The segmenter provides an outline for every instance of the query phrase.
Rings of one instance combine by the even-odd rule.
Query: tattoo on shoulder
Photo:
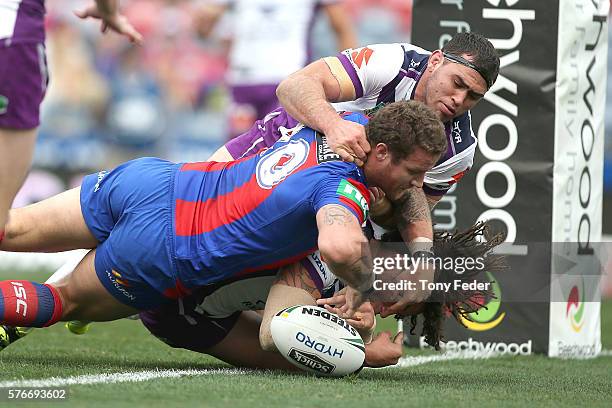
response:
[[[331,225],[335,224],[340,225],[346,225],[351,222],[352,218],[354,217],[352,213],[345,208],[338,205],[334,205],[324,208],[324,221],[326,225]]]
[[[396,214],[398,225],[403,228],[407,225],[417,221],[431,221],[431,212],[429,204],[422,190],[414,189],[409,189],[403,197],[401,202],[398,208],[399,210]]]
[[[307,292],[315,299],[321,298],[321,293],[305,268],[298,262],[281,268],[273,284],[280,284],[305,290]]]

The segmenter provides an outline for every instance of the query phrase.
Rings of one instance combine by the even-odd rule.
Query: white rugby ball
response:
[[[271,324],[271,333],[275,344],[280,353],[292,364],[304,370],[323,376],[341,377],[355,372],[362,367],[365,357],[365,345],[358,332],[343,319],[317,306],[292,306],[277,313],[273,318]]]

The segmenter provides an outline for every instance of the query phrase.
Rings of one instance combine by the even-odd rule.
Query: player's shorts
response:
[[[206,353],[208,349],[223,340],[235,325],[242,312],[238,311],[225,318],[212,318],[205,314],[193,312],[200,297],[196,296],[190,296],[185,298],[181,298],[171,304],[168,304],[156,309],[140,313],[140,318],[145,327],[154,335],[170,346],[176,348],[182,348],[201,353]]]
[[[152,309],[179,296],[181,285],[177,283],[174,262],[171,254],[172,232],[173,179],[179,165],[155,158],[144,158],[128,162],[109,172],[102,172],[86,176],[81,187],[81,210],[88,228],[100,243],[96,249],[95,262],[96,273],[104,287],[120,302],[141,310]]]
[[[36,128],[40,123],[40,105],[45,95],[49,79],[45,51],[44,43],[18,43],[5,47],[0,45],[0,128],[21,129],[29,129]]]
[[[276,94],[276,90],[277,84],[258,84],[256,85],[233,85],[230,89],[233,103],[238,106],[243,105],[247,105],[253,108],[255,116],[254,120],[262,118],[267,114],[277,108],[279,104]]]

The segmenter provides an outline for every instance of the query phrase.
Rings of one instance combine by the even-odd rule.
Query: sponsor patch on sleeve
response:
[[[354,183],[346,179],[343,179],[338,186],[337,193],[340,197],[340,201],[350,207],[359,217],[360,224],[363,224],[368,217],[369,211],[369,205],[364,195],[365,191],[365,187],[361,183],[355,182]],[[363,186],[363,193],[361,190],[356,184]]]

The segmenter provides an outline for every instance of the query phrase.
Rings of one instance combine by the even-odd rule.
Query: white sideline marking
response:
[[[466,360],[487,359],[504,356],[503,354],[495,353],[469,352],[466,351],[462,352],[455,352],[442,354],[422,356],[409,356],[401,358],[394,367],[411,367],[430,363],[454,360]],[[612,356],[612,350],[601,350],[597,357],[608,357]]]
[[[105,383],[138,382],[161,378],[172,378],[194,376],[217,375],[243,375],[252,372],[244,369],[220,368],[221,369],[153,370],[134,372],[112,373],[93,374],[67,377],[52,377],[41,379],[28,379],[4,381],[0,382],[0,388],[11,387],[59,387],[73,385],[87,385]],[[442,354],[423,356],[409,356],[401,358],[394,368],[412,367],[430,363],[455,360],[467,360],[488,359],[501,356],[501,354],[491,353],[465,352],[455,352]],[[612,350],[602,350],[598,356],[612,356]]]
[[[407,356],[400,359],[394,367],[411,367],[430,363],[454,360],[466,360],[470,359],[474,360],[479,359],[487,359],[501,356],[500,354],[492,353],[487,353],[469,352],[456,352],[433,355],[421,356]]]
[[[58,387],[72,385],[83,385],[105,383],[136,382],[146,381],[158,378],[173,378],[186,376],[221,375],[242,375],[250,372],[242,369],[228,369],[195,369],[177,370],[173,369],[167,370],[154,370],[134,372],[112,373],[95,374],[66,377],[53,377],[42,379],[18,380],[6,381],[0,382],[0,388],[5,387]]]

